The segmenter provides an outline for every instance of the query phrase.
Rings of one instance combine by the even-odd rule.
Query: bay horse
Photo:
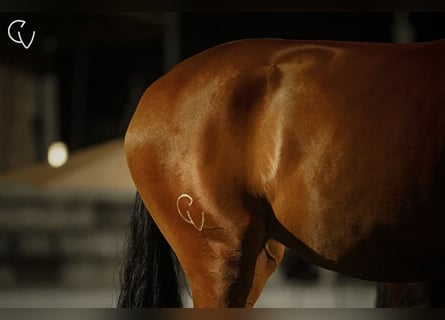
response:
[[[212,48],[185,60],[151,85],[142,96],[125,136],[125,148],[130,172],[138,192],[132,223],[132,231],[118,306],[123,307],[181,307],[177,276],[177,264],[181,266],[189,283],[194,307],[253,307],[268,278],[280,263],[286,246],[295,250],[307,260],[324,268],[362,279],[383,282],[403,282],[444,280],[445,254],[445,143],[445,41],[405,44],[253,39],[232,42]]]

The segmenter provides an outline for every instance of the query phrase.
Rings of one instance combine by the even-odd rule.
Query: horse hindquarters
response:
[[[125,139],[125,147],[129,168],[135,185],[158,227],[173,249],[189,281],[195,307],[237,307],[252,306],[258,298],[267,279],[281,261],[285,248],[267,234],[265,218],[256,209],[261,206],[245,207],[244,197],[247,193],[244,178],[243,165],[238,162],[243,156],[243,142],[231,138],[239,137],[244,121],[238,121],[238,127],[225,123],[229,114],[232,119],[235,115],[230,108],[231,99],[218,98],[218,103],[211,101],[212,96],[206,83],[196,83],[200,78],[199,70],[200,64],[189,70],[190,64],[184,64],[151,85],[142,98],[128,129]],[[193,81],[184,76],[184,69],[194,73]],[[213,76],[213,81],[226,79]]]

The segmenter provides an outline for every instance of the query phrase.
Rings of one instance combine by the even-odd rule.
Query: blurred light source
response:
[[[49,165],[56,168],[60,167],[64,165],[68,159],[68,150],[66,145],[62,142],[53,142],[48,149],[48,154],[47,156]]]

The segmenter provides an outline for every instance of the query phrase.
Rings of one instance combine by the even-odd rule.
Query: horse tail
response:
[[[139,194],[137,192],[135,203],[130,222],[130,231],[127,237],[126,250],[121,269],[120,290],[117,305],[120,308],[168,307],[182,307],[180,287],[181,277],[181,268],[170,246],[160,231],[144,204]]]

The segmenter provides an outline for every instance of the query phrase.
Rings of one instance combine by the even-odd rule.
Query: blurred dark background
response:
[[[117,271],[123,235],[134,192],[123,159],[122,138],[140,97],[147,86],[183,59],[218,44],[239,39],[263,37],[298,39],[392,42],[430,41],[445,38],[445,13],[208,13],[148,12],[113,14],[38,14],[0,13],[0,306],[35,306],[42,291],[25,291],[46,288],[64,288],[66,300],[58,301],[62,291],[47,296],[43,306],[79,306],[105,306],[112,303],[117,281]],[[308,303],[304,306],[355,306],[354,301],[339,297],[363,297],[359,305],[367,306],[373,287],[365,286],[367,290],[343,289],[343,295],[329,291],[337,298],[318,299],[321,305]],[[64,143],[73,157],[60,169],[47,169],[48,148],[56,141]],[[8,26],[15,18],[27,21],[21,32],[26,40],[35,31],[35,39],[29,50],[11,41],[7,33]],[[66,295],[66,288],[107,288],[90,297],[88,290],[76,295]],[[98,190],[89,186],[113,172],[123,172],[122,177],[113,177]],[[74,181],[67,189],[62,181]],[[83,173],[85,181],[75,180]],[[112,298],[97,299],[102,294]],[[95,175],[100,167],[104,172]],[[84,167],[94,162],[96,166]]]

